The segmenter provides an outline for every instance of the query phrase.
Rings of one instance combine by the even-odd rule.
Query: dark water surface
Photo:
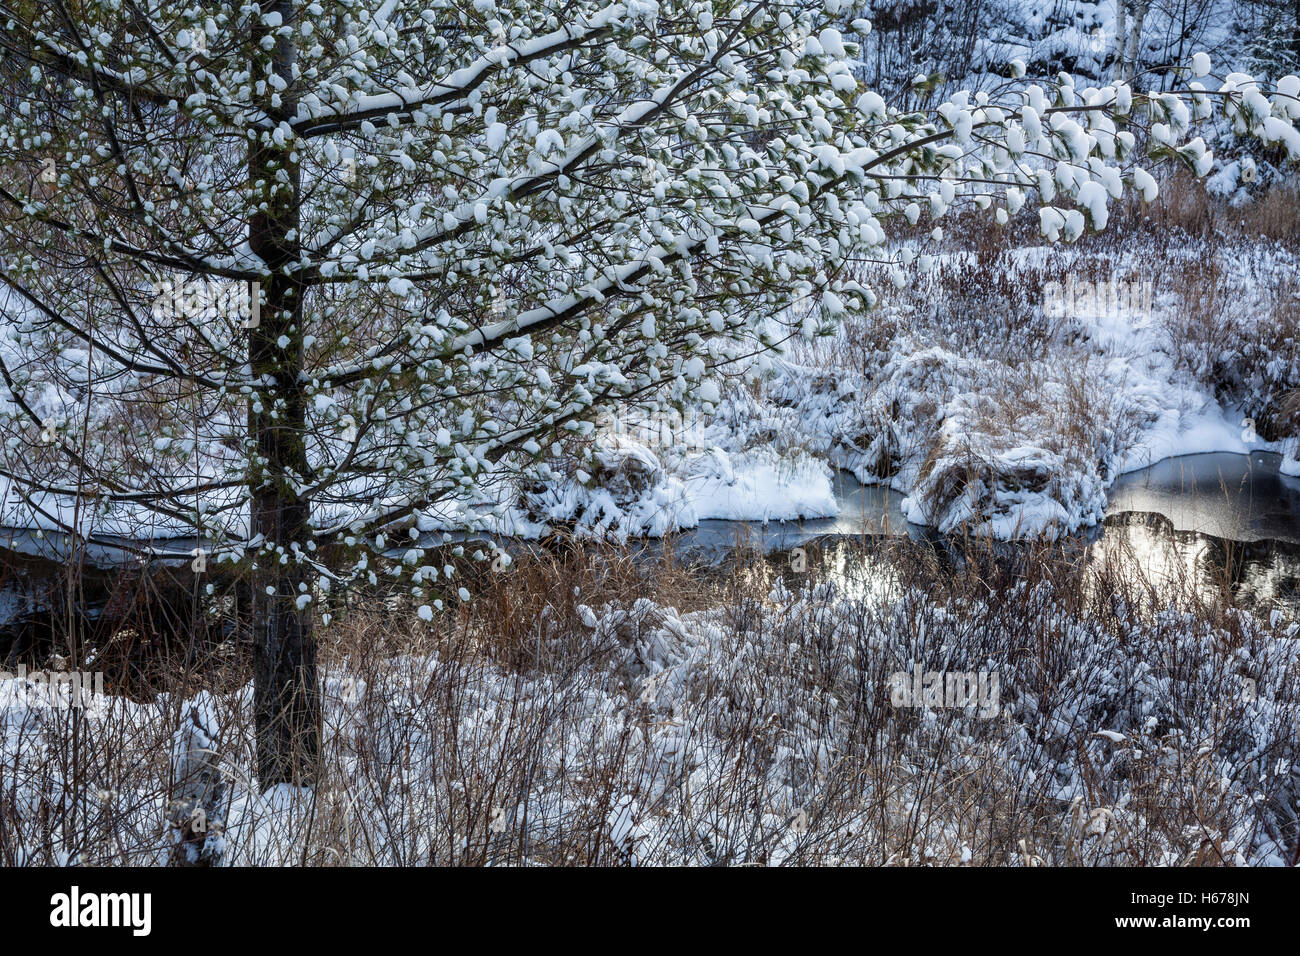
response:
[[[1280,608],[1292,615],[1300,611],[1300,478],[1280,473],[1281,456],[1269,453],[1242,454],[1214,453],[1171,458],[1120,477],[1110,491],[1104,522],[1073,537],[1093,561],[1120,562],[1152,583],[1189,581],[1206,591],[1228,587],[1242,604],[1259,609]],[[907,523],[900,506],[904,496],[883,486],[862,486],[849,472],[840,472],[834,486],[841,510],[836,518],[779,523],[703,521],[699,527],[676,535],[673,544],[678,553],[696,553],[708,560],[720,560],[739,545],[769,552],[789,552],[829,540],[893,534],[940,542],[934,531]],[[835,560],[842,564],[847,558],[838,550]]]

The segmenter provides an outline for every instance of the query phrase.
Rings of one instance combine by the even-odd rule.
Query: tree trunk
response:
[[[1131,19],[1127,44],[1126,53],[1124,58],[1126,74],[1123,78],[1124,82],[1130,82],[1136,74],[1139,66],[1141,47],[1141,38],[1144,26],[1144,22],[1150,6],[1150,0],[1137,0],[1132,4]]]
[[[259,779],[264,787],[283,782],[310,784],[320,755],[320,709],[315,642],[310,608],[298,609],[297,598],[311,587],[310,566],[299,560],[310,537],[310,502],[295,491],[310,475],[305,443],[305,399],[299,378],[302,362],[301,291],[289,280],[278,275],[265,285],[260,325],[250,331],[250,360],[255,376],[273,376],[277,385],[261,393],[260,403],[250,408],[248,425],[257,458],[252,479],[252,533],[264,542],[253,577],[255,660],[254,684]]]
[[[1294,0],[1292,5],[1293,13],[1293,25],[1291,39],[1291,52],[1296,59],[1300,61],[1300,0]]]
[[[1113,69],[1114,79],[1118,82],[1128,82],[1125,60],[1125,55],[1127,39],[1126,30],[1126,0],[1116,0],[1115,35],[1115,63]]]
[[[316,778],[321,752],[321,715],[316,646],[310,609],[297,607],[297,598],[311,587],[310,565],[300,560],[310,536],[310,502],[298,492],[311,474],[306,452],[306,403],[301,376],[304,364],[302,288],[283,267],[299,260],[299,169],[291,157],[292,145],[282,147],[260,141],[250,147],[249,181],[264,184],[267,205],[250,220],[250,247],[273,272],[262,284],[259,320],[249,331],[249,361],[255,377],[266,383],[249,403],[248,432],[254,455],[250,474],[252,534],[264,540],[253,577],[254,691],[258,779],[264,789],[282,782],[311,786]],[[292,84],[293,49],[290,41],[279,37],[274,50],[274,72]],[[287,92],[276,108],[268,101],[265,109],[276,121],[292,115],[296,106]],[[276,4],[286,23],[292,16],[291,3]]]

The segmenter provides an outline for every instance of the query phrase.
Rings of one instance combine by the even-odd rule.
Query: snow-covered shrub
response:
[[[671,864],[812,863],[1029,865],[1286,864],[1296,853],[1300,746],[1300,637],[1280,614],[1259,618],[1147,580],[1124,581],[1067,549],[1040,548],[1009,559],[978,551],[947,554],[900,541],[878,553],[847,547],[825,566],[842,568],[829,579],[771,571],[726,577],[721,604],[689,613],[649,597],[603,601],[601,588],[573,596],[551,576],[498,578],[499,599],[553,611],[509,619],[524,631],[507,646],[495,635],[491,593],[471,607],[463,630],[436,631],[389,608],[357,609],[356,632],[328,656],[325,702],[327,767],[316,791],[280,787],[263,796],[249,772],[251,690],[201,700],[207,720],[222,727],[217,769],[226,785],[224,864]],[[68,733],[68,714],[11,706],[0,712],[0,858],[7,863],[163,863],[168,857],[168,741],[180,725],[177,707],[109,698],[81,716],[80,737]],[[934,672],[997,675],[997,705],[895,700],[892,678]]]
[[[1167,313],[1170,347],[1176,363],[1187,370],[1218,399],[1238,407],[1262,440],[1269,441],[1300,437],[1287,397],[1300,389],[1300,284],[1295,277],[1300,261],[1295,249],[1263,246],[1238,256],[1231,251],[1204,264],[1187,264],[1184,281],[1185,299],[1184,308]]]
[[[575,468],[570,476],[553,482],[537,482],[523,492],[521,506],[530,520],[551,525],[562,525],[580,534],[611,537],[617,540],[640,536],[662,537],[667,532],[696,524],[697,520],[681,482],[666,473],[654,452],[625,438],[596,447],[587,470]]]

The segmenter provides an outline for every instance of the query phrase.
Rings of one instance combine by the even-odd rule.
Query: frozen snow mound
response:
[[[666,472],[656,455],[644,445],[620,438],[595,448],[591,471],[576,470],[573,474],[555,482],[540,483],[524,489],[520,497],[520,506],[530,521],[567,528],[579,536],[625,541],[632,537],[661,537],[673,531],[698,525],[698,518],[682,482]]]
[[[729,454],[721,449],[713,449],[684,463],[680,472],[691,504],[699,518],[767,522],[836,516],[839,510],[831,484],[832,472],[825,463],[809,455],[781,456],[766,446],[758,449]]]
[[[1104,513],[1106,482],[1095,473],[1081,472],[1068,466],[1063,456],[1038,447],[1022,447],[985,457],[973,452],[959,452],[940,457],[904,503],[902,509],[910,522],[934,525],[942,534],[960,530],[1001,539],[1040,537],[1053,539],[1099,521]]]

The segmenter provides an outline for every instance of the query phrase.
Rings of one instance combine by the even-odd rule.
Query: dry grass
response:
[[[1300,241],[1300,192],[1293,186],[1275,186],[1259,190],[1248,203],[1234,206],[1208,192],[1205,182],[1180,171],[1162,181],[1160,198],[1152,204],[1144,204],[1135,197],[1129,198],[1121,208],[1112,228],[1117,237],[1137,233],[1176,239],[1187,237],[1248,241],[1264,240],[1292,245]]]
[[[1220,241],[1268,241],[1293,246],[1300,242],[1300,190],[1291,185],[1272,185],[1257,190],[1246,203],[1235,205],[1209,192],[1203,179],[1198,179],[1183,170],[1173,169],[1160,180],[1160,195],[1154,203],[1144,203],[1133,190],[1128,190],[1121,202],[1112,207],[1108,226],[1102,233],[1087,234],[1078,241],[1081,247],[1113,248],[1139,238],[1162,246],[1182,243],[1189,239]],[[969,248],[1021,247],[1041,243],[1036,216],[1022,214],[1003,226],[996,225],[990,213],[968,210],[942,219],[947,241]],[[895,230],[899,238],[919,239],[929,234],[935,224],[923,218],[916,226],[899,225]]]
[[[1254,763],[1236,756],[1260,731],[1261,714],[1240,702],[1241,661],[1272,668],[1278,632],[1235,610],[1231,592],[1143,575],[1141,561],[1100,558],[1083,545],[1002,547],[984,540],[948,541],[937,548],[900,539],[823,543],[806,574],[793,574],[784,554],[763,561],[749,552],[713,570],[570,544],[518,560],[512,572],[483,575],[476,600],[425,623],[398,596],[358,595],[322,636],[327,708],[327,766],[316,792],[278,791],[269,804],[246,793],[252,746],[246,701],[239,694],[202,698],[227,788],[213,810],[225,862],[260,864],[511,864],[596,865],[655,862],[826,864],[1232,864],[1269,839],[1296,852],[1295,795],[1277,778],[1245,780],[1266,798],[1255,804],[1221,782],[1225,758],[1241,771],[1295,757],[1295,734],[1274,726]],[[0,860],[7,864],[164,862],[177,835],[165,826],[177,765],[166,756],[189,713],[175,696],[94,717],[54,710],[8,726],[9,743],[0,754]],[[888,673],[902,663],[896,652],[921,668],[998,669],[1012,717],[982,721],[961,710],[901,711],[885,705]],[[1274,722],[1294,719],[1300,675],[1294,660],[1260,682]],[[679,632],[712,637],[671,650]],[[595,629],[581,606],[607,610]],[[656,683],[668,673],[678,683],[671,697]],[[1097,738],[1097,729],[1119,729],[1119,743]],[[673,608],[707,607],[689,619]]]

